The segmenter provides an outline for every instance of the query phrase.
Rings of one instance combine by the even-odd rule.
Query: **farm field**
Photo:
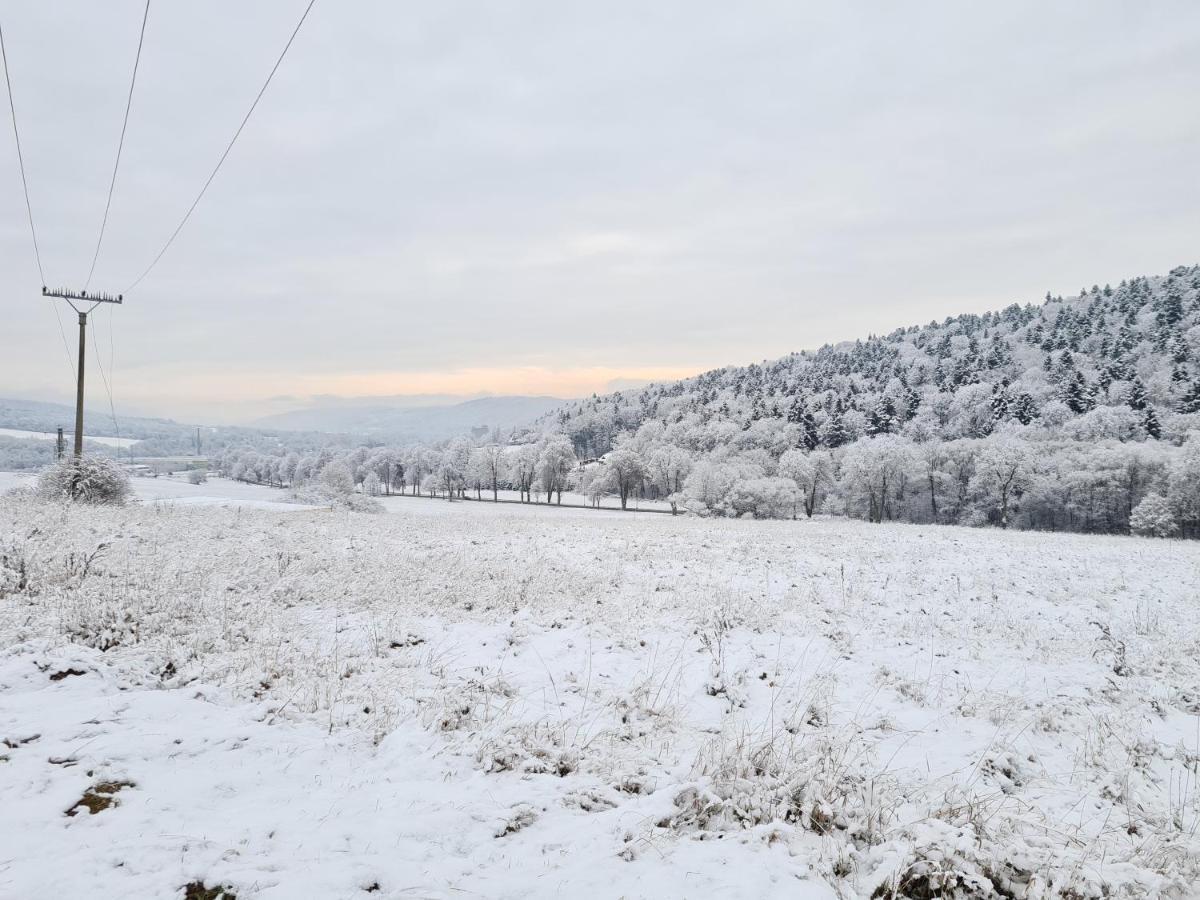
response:
[[[11,823],[0,856],[0,896],[184,896],[185,885],[224,886],[240,898],[522,896],[727,897],[1192,897],[1200,877],[1200,547],[1182,542],[871,524],[847,521],[757,522],[608,514],[403,498],[385,516],[313,510],[154,503],[113,509],[58,506],[0,497],[0,801]]]

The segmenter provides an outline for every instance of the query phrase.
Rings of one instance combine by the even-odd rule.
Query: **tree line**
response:
[[[549,432],[524,441],[479,444],[463,438],[439,446],[367,447],[302,456],[295,453],[264,454],[250,450],[225,451],[215,462],[221,473],[236,479],[281,487],[317,486],[333,493],[375,496],[404,493],[449,499],[500,500],[502,492],[513,492],[521,502],[562,503],[564,493],[597,506],[608,501],[625,509],[632,500],[659,501],[675,513],[751,518],[805,518],[817,515],[849,516],[875,522],[891,521],[1102,533],[1200,537],[1200,430],[1178,446],[1160,441],[1080,441],[1058,437],[1037,426],[1018,426],[981,438],[918,442],[901,435],[866,436],[839,448],[810,450],[779,441],[773,446],[724,446],[707,451],[672,442],[661,423],[650,422],[618,440],[615,448],[600,458],[580,458],[566,435]]]

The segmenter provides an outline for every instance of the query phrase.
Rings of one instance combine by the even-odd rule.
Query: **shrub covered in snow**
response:
[[[132,492],[127,475],[115,462],[100,456],[66,457],[40,475],[37,486],[37,493],[45,499],[57,500],[67,499],[96,504],[123,505],[129,498]]]

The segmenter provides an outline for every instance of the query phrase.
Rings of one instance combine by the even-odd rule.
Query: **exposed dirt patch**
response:
[[[86,674],[86,671],[73,668],[69,668],[53,673],[49,676],[50,680],[55,682],[63,680],[68,677],[75,676],[82,676]]]
[[[124,781],[115,781],[111,782],[101,782],[88,789],[79,800],[72,807],[65,811],[66,816],[76,816],[83,807],[93,815],[101,811],[120,804],[115,795],[125,788],[135,786],[132,782]]]
[[[184,900],[237,900],[236,895],[228,887],[221,885],[210,887],[200,881],[196,881],[184,886]]]

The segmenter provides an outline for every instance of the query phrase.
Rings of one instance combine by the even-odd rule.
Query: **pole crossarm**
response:
[[[123,295],[119,294],[115,295],[99,292],[80,291],[76,292],[62,288],[50,289],[43,285],[42,296],[49,298],[58,298],[70,301],[75,300],[97,303],[104,303],[123,304]]]
[[[122,304],[123,296],[85,290],[73,291],[61,288],[51,289],[43,285],[41,296],[52,299],[64,299],[77,312],[79,327],[79,340],[77,360],[77,383],[73,456],[79,458],[83,455],[85,360],[87,317],[100,303]],[[90,303],[90,307],[82,309],[75,305],[75,301],[80,301],[85,304]]]

